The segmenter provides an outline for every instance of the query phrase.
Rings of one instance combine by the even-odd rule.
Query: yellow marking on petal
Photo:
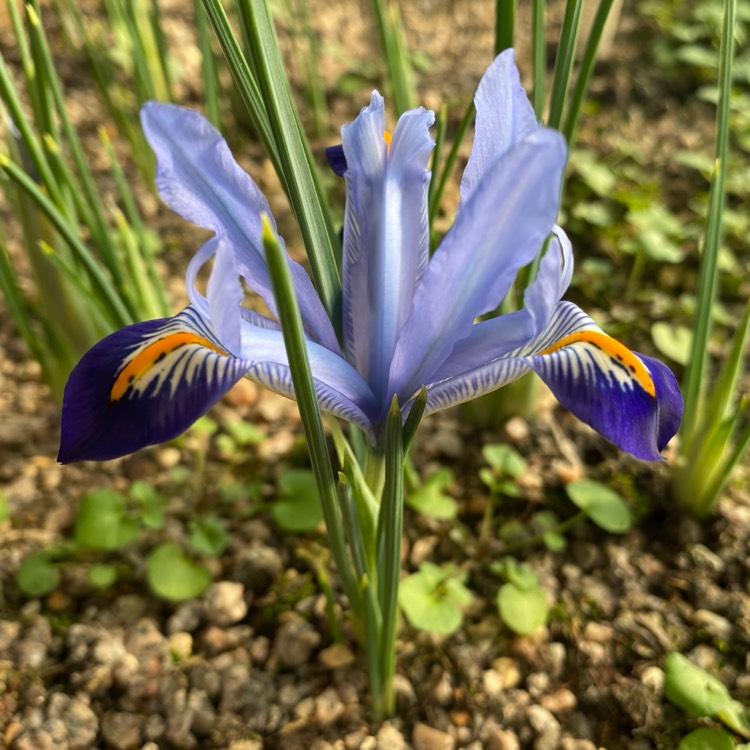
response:
[[[387,151],[389,152],[390,150],[392,139],[392,134],[389,130],[385,130],[383,136],[385,142],[387,147]]]
[[[656,398],[655,386],[652,378],[646,367],[636,355],[620,342],[604,333],[596,331],[584,330],[564,337],[544,350],[540,354],[550,354],[563,348],[580,342],[590,344],[607,355],[622,367],[627,369],[631,375],[650,396]]]
[[[124,366],[118,374],[110,393],[110,401],[117,401],[125,394],[129,387],[151,369],[154,365],[179,348],[189,345],[197,345],[202,346],[224,356],[230,356],[229,352],[225,351],[206,338],[192,332],[180,332],[169,334],[155,341],[146,347]]]

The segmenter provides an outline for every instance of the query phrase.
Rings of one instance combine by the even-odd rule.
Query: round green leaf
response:
[[[628,508],[619,494],[607,486],[598,482],[585,479],[569,483],[566,487],[566,491],[571,501],[585,513],[592,521],[605,530],[611,533],[623,533],[629,530],[633,521]]]
[[[694,664],[681,654],[674,652],[666,657],[664,665],[665,676],[664,695],[671,702],[693,716],[697,717],[714,715],[731,704],[732,700],[726,687],[710,673]]]
[[[294,532],[310,531],[317,527],[323,519],[322,507],[312,471],[306,470],[291,470],[279,476],[278,483],[280,498],[272,503],[271,513],[275,522],[284,530]]]
[[[101,550],[115,550],[127,545],[138,535],[139,521],[127,513],[126,502],[122,494],[114,490],[105,488],[89,493],[83,497],[77,511],[74,534],[77,541],[86,546]]]
[[[93,564],[89,569],[87,575],[88,580],[91,585],[98,588],[107,588],[113,584],[117,578],[117,569],[114,565],[104,564]]]
[[[483,457],[492,468],[501,476],[519,477],[526,470],[526,462],[520,453],[511,446],[503,443],[504,444],[490,444],[483,446],[482,451]]]
[[[195,552],[211,556],[217,556],[223,553],[229,542],[229,538],[222,522],[218,517],[212,515],[192,519],[189,523],[190,535],[189,542],[191,547]]]
[[[664,322],[655,322],[651,328],[651,332],[654,344],[661,353],[681,365],[688,365],[693,336],[692,330],[684,326],[673,326]]]
[[[704,727],[694,731],[682,739],[676,750],[734,750],[735,746],[731,737],[727,732],[717,729]]]
[[[60,584],[60,572],[44,552],[30,554],[22,560],[16,575],[16,582],[20,590],[28,596],[37,597],[43,596],[51,592]]]
[[[454,499],[444,491],[453,481],[453,473],[448,469],[440,469],[435,472],[418,488],[405,499],[406,504],[424,515],[441,520],[449,520],[456,517],[458,505]]]
[[[429,563],[424,563],[418,572],[409,576],[401,582],[398,600],[401,608],[411,625],[424,631],[446,635],[450,635],[459,628],[463,620],[462,606],[470,601],[471,593],[464,585],[460,577],[445,569]]]
[[[149,556],[147,563],[147,578],[149,584],[156,594],[168,600],[177,601],[194,598],[200,595],[211,584],[211,575],[207,568],[187,557],[179,546],[173,543],[162,543]]]
[[[524,635],[533,633],[546,623],[548,612],[548,605],[545,591],[541,587],[521,588],[512,583],[507,583],[500,588],[497,598],[497,605],[500,616],[507,626],[517,633]]]

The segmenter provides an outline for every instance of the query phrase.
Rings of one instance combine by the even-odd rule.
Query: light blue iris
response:
[[[541,376],[566,406],[609,439],[641,458],[656,459],[679,425],[683,403],[672,372],[657,360],[631,353],[609,338],[576,306],[560,301],[573,273],[570,242],[555,224],[567,148],[560,133],[539,126],[518,77],[512,50],[504,52],[491,65],[477,89],[475,142],[463,178],[455,223],[430,259],[427,206],[433,113],[420,108],[402,115],[387,145],[383,98],[376,92],[357,118],[342,129],[346,187],[346,209],[343,242],[343,339],[341,343],[303,267],[289,260],[306,333],[312,371],[321,408],[358,425],[376,442],[394,394],[405,407],[425,385],[427,414],[497,389],[530,370]],[[265,301],[273,317],[276,310],[261,239],[261,217],[271,209],[254,182],[234,161],[224,140],[201,115],[172,105],[148,103],[141,114],[145,133],[158,158],[157,184],[163,199],[184,218],[216,233],[189,264],[187,283],[191,305],[176,318],[131,326],[114,333],[90,351],[73,372],[65,393],[60,461],[113,457],[174,436],[191,424],[243,375],[287,396],[293,392],[281,331],[276,320],[244,308],[241,279]],[[495,309],[509,291],[520,268],[532,262],[547,238],[551,239],[534,281],[526,288],[524,309],[478,323],[478,317]],[[198,270],[213,257],[213,266],[205,297],[195,285]]]

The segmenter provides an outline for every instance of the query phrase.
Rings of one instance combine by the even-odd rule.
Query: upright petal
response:
[[[239,271],[250,287],[263,298],[275,314],[275,303],[267,270],[261,237],[261,213],[271,214],[267,201],[248,174],[237,165],[225,141],[207,120],[196,112],[168,104],[149,102],[142,107],[141,118],[145,134],[158,160],[156,184],[164,201],[176,212],[191,222],[226,237],[232,248]],[[305,326],[311,337],[336,351],[338,347],[332,325],[304,269],[290,260],[290,266]]]
[[[391,389],[405,397],[411,396],[422,385],[430,382],[457,342],[470,335],[474,319],[496,307],[506,295],[519,269],[533,260],[553,226],[558,209],[561,178],[566,156],[565,144],[559,133],[541,128],[537,133],[514,145],[497,161],[494,169],[485,175],[470,199],[458,214],[455,223],[432,258],[415,295],[413,313],[404,326],[398,341],[391,371]]]
[[[434,120],[433,114],[420,108],[406,113],[400,118],[389,147],[385,138],[385,117],[382,97],[374,91],[370,103],[352,123],[341,129],[346,166],[347,201],[344,234],[343,289],[344,330],[347,354],[368,381],[379,398],[384,398],[389,368],[399,331],[411,308],[413,291],[420,273],[427,261],[429,238],[427,215],[427,195],[429,175],[426,165],[433,144],[428,129]]]
[[[474,143],[461,183],[461,206],[467,202],[484,176],[510,147],[538,129],[535,113],[521,84],[515,61],[515,50],[509,49],[498,55],[482,77],[475,96],[476,117]]]
[[[529,370],[536,372],[547,384],[564,406],[610,441],[639,458],[657,461],[663,449],[676,432],[682,416],[683,402],[674,376],[668,368],[656,360],[633,352],[601,331],[590,318],[572,303],[562,301],[556,308],[546,329],[524,347],[457,376],[432,384],[428,387],[427,414],[490,392],[511,382]]]
[[[555,307],[569,286],[573,271],[573,261],[572,246],[566,234],[560,227],[556,226],[549,240],[548,248],[541,260],[536,277],[527,287],[524,294],[524,306],[528,310],[534,325],[533,335],[540,333],[546,326]]]

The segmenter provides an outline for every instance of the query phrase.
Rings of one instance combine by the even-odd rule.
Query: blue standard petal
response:
[[[126,455],[146,446],[170,440],[184,431],[201,416],[245,374],[247,363],[226,351],[194,310],[188,307],[175,317],[149,321],[128,326],[110,335],[89,350],[74,369],[66,385],[63,401],[61,443],[58,460],[63,463],[85,460],[106,460]]]

